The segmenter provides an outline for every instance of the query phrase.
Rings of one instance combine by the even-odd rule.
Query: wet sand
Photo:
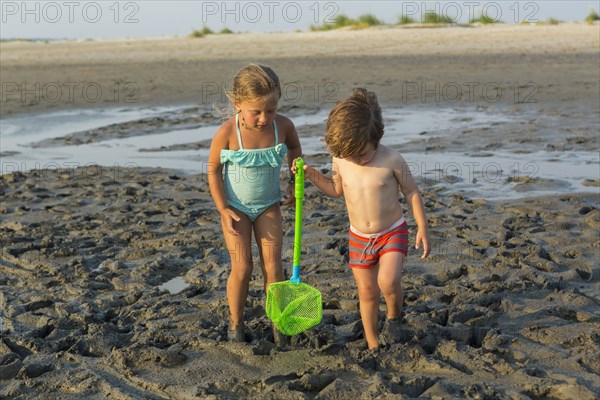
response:
[[[598,392],[600,308],[600,268],[597,263],[600,214],[597,195],[570,195],[505,202],[490,202],[440,194],[422,184],[434,250],[427,262],[419,262],[417,252],[412,248],[405,266],[405,337],[374,355],[365,350],[352,273],[345,264],[347,218],[342,201],[327,199],[310,186],[306,191],[303,279],[323,293],[325,309],[322,324],[293,338],[289,347],[276,348],[265,312],[261,275],[255,271],[246,308],[247,344],[226,342],[227,307],[225,293],[229,262],[204,175],[186,176],[158,169],[124,170],[91,168],[2,176],[2,307],[4,313],[0,375],[3,380],[1,395],[11,398],[38,398],[45,393],[62,398],[279,398],[352,398],[360,391],[365,398],[419,397],[526,398],[594,399]],[[293,209],[284,210],[285,242],[284,264],[290,270],[293,241]],[[178,295],[159,290],[158,285],[180,276],[190,285]]]
[[[228,310],[224,292],[230,264],[205,175],[158,168],[88,168],[15,172],[0,177],[0,317],[0,398],[170,399],[306,399],[466,398],[479,399],[594,399],[600,397],[600,265],[600,192],[535,196],[535,185],[553,184],[525,176],[511,177],[513,185],[533,194],[518,200],[494,201],[452,193],[454,179],[433,180],[418,176],[429,221],[433,252],[425,263],[412,248],[405,264],[405,326],[397,342],[374,352],[366,352],[352,273],[347,266],[347,216],[342,199],[328,199],[308,184],[305,198],[302,279],[322,291],[325,309],[322,324],[291,339],[289,346],[276,346],[265,313],[260,268],[255,268],[246,309],[246,344],[226,341]],[[327,46],[309,40],[294,54],[273,50],[291,34],[269,35],[274,45],[260,61],[271,63],[289,83],[297,76],[302,85],[339,79],[340,99],[357,83],[380,93],[383,105],[420,104],[419,99],[404,102],[397,89],[406,78],[432,82],[537,82],[537,103],[462,99],[457,106],[498,109],[510,115],[531,114],[527,123],[448,133],[447,138],[423,136],[398,150],[405,152],[495,152],[597,152],[598,124],[598,26],[562,25],[555,27],[509,27],[366,31],[327,33]],[[0,44],[3,80],[66,79],[66,64],[82,78],[106,83],[137,70],[145,104],[193,103],[201,86],[193,77],[197,66],[212,80],[228,79],[253,51],[240,44],[240,52],[207,47],[202,56],[186,47],[224,40],[253,42],[245,36],[198,39],[169,39],[149,53],[145,41],[110,46],[105,43]],[[181,123],[148,119],[38,144],[43,148],[135,134],[142,135]],[[25,104],[4,102],[2,116],[95,104]],[[211,103],[199,101],[189,114],[174,119],[190,126],[212,122]],[[289,274],[293,244],[293,208],[284,208],[284,264]],[[330,105],[306,100],[282,105],[286,114],[301,115]],[[181,276],[188,286],[176,294],[158,287]],[[386,47],[373,45],[380,35],[395,35],[405,40]],[[326,155],[308,155],[308,162],[326,164]],[[300,132],[303,138],[317,135],[318,125]],[[414,243],[414,222],[409,213],[410,241]],[[429,100],[423,107],[434,108],[444,103]],[[37,50],[45,55],[44,65],[34,57]],[[165,75],[153,90],[148,82]],[[556,124],[547,126],[542,117],[552,117]],[[200,141],[187,147],[208,145]]]

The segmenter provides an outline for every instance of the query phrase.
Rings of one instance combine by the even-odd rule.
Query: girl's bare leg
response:
[[[282,218],[279,204],[275,204],[257,218],[254,225],[255,238],[258,245],[261,262],[262,273],[263,271],[265,294],[269,284],[284,280],[284,275],[282,265],[282,245],[283,239]],[[289,343],[286,337],[282,334],[273,326],[274,341],[278,345],[284,346]]]
[[[380,291],[377,283],[378,267],[368,269],[352,268],[353,273],[358,287],[359,302],[360,312],[366,340],[369,349],[373,349],[378,347],[378,333],[379,305]]]
[[[283,234],[281,210],[279,204],[275,204],[259,216],[254,223],[254,232],[261,259],[261,268],[263,273],[265,293],[269,284],[284,280],[282,264],[282,250]]]
[[[243,340],[244,316],[244,311],[250,279],[252,274],[253,266],[251,248],[251,243],[252,223],[246,215],[236,210],[240,220],[239,222],[234,221],[234,228],[240,233],[237,236],[229,233],[223,226],[224,237],[231,259],[231,271],[227,283],[227,297],[230,310],[231,323],[229,329],[235,332],[235,336],[236,340]]]

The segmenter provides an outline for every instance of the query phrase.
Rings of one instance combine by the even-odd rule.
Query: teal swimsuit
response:
[[[261,149],[244,149],[242,145],[241,132],[239,126],[238,115],[236,115],[236,126],[239,150],[222,149],[220,155],[220,161],[224,166],[224,186],[228,205],[247,215],[253,222],[265,211],[274,204],[278,203],[281,197],[280,182],[280,172],[283,158],[287,155],[287,145],[278,143],[278,131],[276,121],[273,122],[275,134],[275,146]]]

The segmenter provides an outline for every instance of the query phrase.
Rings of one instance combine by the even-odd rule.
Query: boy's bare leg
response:
[[[399,252],[391,252],[383,254],[380,258],[379,271],[377,279],[378,285],[384,297],[387,308],[387,319],[399,318],[402,314],[403,300],[404,296],[402,284],[402,275],[405,256]]]
[[[239,222],[234,221],[234,227],[239,233],[239,235],[234,235],[230,233],[223,227],[225,241],[231,258],[231,271],[227,283],[227,296],[230,312],[231,321],[229,329],[234,335],[235,340],[239,341],[243,341],[244,331],[244,311],[250,279],[252,274],[253,266],[251,250],[251,241],[252,223],[246,215],[238,211],[236,212],[240,218]]]
[[[380,269],[378,278],[378,282],[385,299],[387,308],[387,317],[381,334],[379,338],[381,344],[393,344],[399,342],[405,342],[410,340],[410,332],[407,332],[401,321],[404,294],[401,281],[404,261],[405,257],[402,253],[396,252],[392,252],[381,255],[380,262]]]
[[[368,269],[352,268],[353,273],[357,284],[358,290],[360,310],[361,317],[367,343],[369,349],[373,349],[378,347],[378,333],[379,305],[380,291],[377,283],[378,267]]]
[[[276,282],[282,281],[284,277],[282,265],[282,244],[283,240],[282,219],[281,212],[279,204],[275,204],[259,216],[254,223],[254,232],[261,259],[261,268],[263,273],[265,293],[269,284]]]

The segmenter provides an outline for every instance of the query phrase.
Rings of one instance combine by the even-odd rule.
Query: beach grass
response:
[[[412,24],[417,22],[411,17],[406,15],[402,15],[398,18],[397,25],[399,25]]]
[[[368,28],[373,26],[388,25],[371,14],[365,14],[360,16],[356,19],[350,18],[343,14],[340,14],[334,18],[334,22],[318,26],[311,25],[310,30],[313,31],[326,31],[343,28],[360,29]],[[417,21],[410,17],[411,16],[401,15],[398,19],[396,25],[401,25],[418,23],[431,24],[451,24],[456,23],[452,18],[432,12],[433,13],[426,13],[422,21]]]
[[[427,12],[421,20],[422,21],[418,21],[411,17],[406,15],[401,15],[398,19],[396,25],[415,24],[423,23],[424,24],[452,24],[457,23],[453,19],[447,16],[438,14],[434,12]]]
[[[584,21],[590,24],[594,23],[596,21],[600,20],[600,15],[594,10],[596,9],[591,8],[590,12],[586,17]]]
[[[425,14],[425,15],[422,22],[428,24],[451,24],[455,22],[453,19],[447,16],[438,14],[434,12],[429,12]]]
[[[563,22],[555,18],[551,17],[546,20],[547,21],[541,22],[541,24],[546,25],[557,25]]]
[[[212,30],[206,26],[202,26],[204,27],[200,30],[194,30],[189,36],[189,37],[196,38],[200,38],[205,36],[206,35],[215,33]]]
[[[211,34],[215,34],[215,32],[206,26],[205,26],[200,30],[194,30],[190,35],[189,33],[189,37],[194,38],[201,38],[207,35]],[[236,33],[227,27],[224,27],[217,33],[220,34],[231,34]]]
[[[378,19],[372,14],[365,14],[358,17],[359,24],[365,24],[369,26],[383,25],[382,24],[384,23],[382,21]]]
[[[469,23],[474,24],[472,23],[489,24],[501,23],[501,21],[491,18],[488,16],[481,13],[479,17],[480,18],[474,18],[469,21]]]
[[[319,26],[311,25],[310,30],[313,31],[326,31],[343,28],[349,27],[352,29],[363,29],[368,28],[372,26],[383,25],[383,22],[375,17],[373,14],[364,14],[358,17],[358,19],[350,18],[344,14],[340,14],[335,17],[333,23],[328,23]]]

